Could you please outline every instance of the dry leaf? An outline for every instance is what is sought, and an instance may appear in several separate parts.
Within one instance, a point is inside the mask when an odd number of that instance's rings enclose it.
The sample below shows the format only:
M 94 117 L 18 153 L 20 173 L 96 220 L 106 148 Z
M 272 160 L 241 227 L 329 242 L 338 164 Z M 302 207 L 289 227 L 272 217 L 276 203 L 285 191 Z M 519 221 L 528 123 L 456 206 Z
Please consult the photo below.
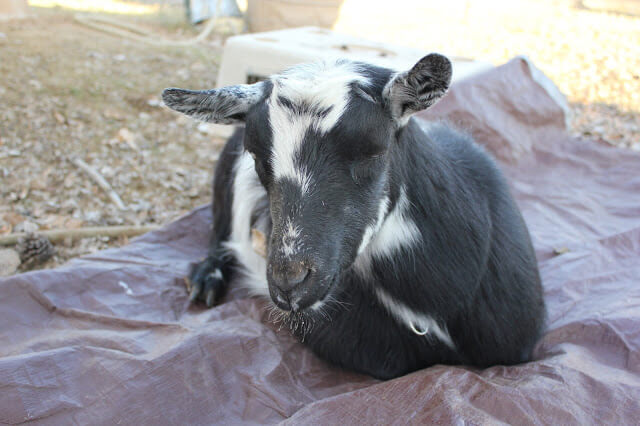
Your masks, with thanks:
M 136 135 L 126 128 L 121 128 L 118 132 L 117 136 L 118 138 L 121 142 L 125 142 L 130 148 L 136 151 L 139 151 L 139 149 L 135 142 L 136 136 L 134 136 Z
M 54 116 L 56 120 L 58 123 L 63 124 L 68 124 L 67 121 L 67 120 L 63 115 L 58 112 L 54 112 Z

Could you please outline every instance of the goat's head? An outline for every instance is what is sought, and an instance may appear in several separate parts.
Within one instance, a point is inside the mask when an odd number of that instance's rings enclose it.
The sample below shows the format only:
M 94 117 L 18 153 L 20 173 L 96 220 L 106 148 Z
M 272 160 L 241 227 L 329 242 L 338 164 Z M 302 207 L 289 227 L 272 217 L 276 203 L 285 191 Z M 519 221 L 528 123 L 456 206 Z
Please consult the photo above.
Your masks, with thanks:
M 451 64 L 444 56 L 432 54 L 423 58 L 411 70 L 401 73 L 361 63 L 342 61 L 297 66 L 265 81 L 250 85 L 239 85 L 204 91 L 193 91 L 171 88 L 164 91 L 163 100 L 170 108 L 202 120 L 217 123 L 246 123 L 244 148 L 255 159 L 255 169 L 268 194 L 273 227 L 268 246 L 267 278 L 272 301 L 282 309 L 295 311 L 318 307 L 330 294 L 340 275 L 353 264 L 359 254 L 363 252 L 388 212 L 390 147 L 395 143 L 398 130 L 405 126 L 411 114 L 428 107 L 444 95 L 451 80 Z

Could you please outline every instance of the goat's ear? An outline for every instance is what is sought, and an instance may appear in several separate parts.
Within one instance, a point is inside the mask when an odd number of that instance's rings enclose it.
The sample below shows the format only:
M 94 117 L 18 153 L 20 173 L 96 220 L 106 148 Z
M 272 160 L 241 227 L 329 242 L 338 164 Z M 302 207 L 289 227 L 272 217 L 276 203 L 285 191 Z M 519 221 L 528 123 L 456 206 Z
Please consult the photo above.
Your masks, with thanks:
M 263 97 L 264 91 L 264 83 L 260 82 L 250 85 L 240 85 L 224 87 L 219 89 L 197 91 L 174 88 L 168 88 L 163 91 L 162 96 L 163 101 L 169 108 L 193 117 L 198 120 L 222 124 L 231 124 L 243 122 L 249 109 Z
M 386 85 L 383 91 L 383 97 L 388 104 L 392 116 L 400 125 L 404 125 L 412 114 L 430 107 L 445 94 L 450 84 L 452 73 L 452 65 L 448 58 L 442 55 L 433 53 L 424 57 L 408 71 L 396 73 Z

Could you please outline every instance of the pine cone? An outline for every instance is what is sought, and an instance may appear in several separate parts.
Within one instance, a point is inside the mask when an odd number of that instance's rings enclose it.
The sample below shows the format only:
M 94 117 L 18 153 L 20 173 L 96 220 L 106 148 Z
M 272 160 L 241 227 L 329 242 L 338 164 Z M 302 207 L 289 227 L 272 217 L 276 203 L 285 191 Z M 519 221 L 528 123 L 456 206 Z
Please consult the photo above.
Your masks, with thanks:
M 33 266 L 43 263 L 49 259 L 54 255 L 55 250 L 52 244 L 46 236 L 33 233 L 29 233 L 24 237 L 20 239 L 16 247 L 23 264 Z

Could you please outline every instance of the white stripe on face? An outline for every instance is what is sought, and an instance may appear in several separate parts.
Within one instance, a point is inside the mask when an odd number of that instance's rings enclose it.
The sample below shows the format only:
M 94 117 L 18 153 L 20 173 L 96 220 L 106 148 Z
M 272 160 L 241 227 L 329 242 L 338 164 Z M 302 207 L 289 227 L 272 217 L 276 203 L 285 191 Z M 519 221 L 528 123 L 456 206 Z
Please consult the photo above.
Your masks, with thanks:
M 309 170 L 302 166 L 297 166 L 295 160 L 307 131 L 312 130 L 324 135 L 337 124 L 349 103 L 349 94 L 352 84 L 369 85 L 369 80 L 357 71 L 356 65 L 348 62 L 331 62 L 310 64 L 298 66 L 272 78 L 273 88 L 268 104 L 269 118 L 272 134 L 272 144 L 271 163 L 276 179 L 287 177 L 299 184 L 303 194 L 309 192 L 312 181 Z M 283 99 L 295 106 L 304 106 L 299 110 L 295 111 L 280 103 L 278 99 Z
M 284 230 L 282 238 L 282 252 L 286 257 L 290 257 L 301 249 L 302 245 L 299 239 L 300 235 L 300 231 L 298 227 L 293 224 L 293 223 L 290 217 L 287 221 L 287 224 Z

